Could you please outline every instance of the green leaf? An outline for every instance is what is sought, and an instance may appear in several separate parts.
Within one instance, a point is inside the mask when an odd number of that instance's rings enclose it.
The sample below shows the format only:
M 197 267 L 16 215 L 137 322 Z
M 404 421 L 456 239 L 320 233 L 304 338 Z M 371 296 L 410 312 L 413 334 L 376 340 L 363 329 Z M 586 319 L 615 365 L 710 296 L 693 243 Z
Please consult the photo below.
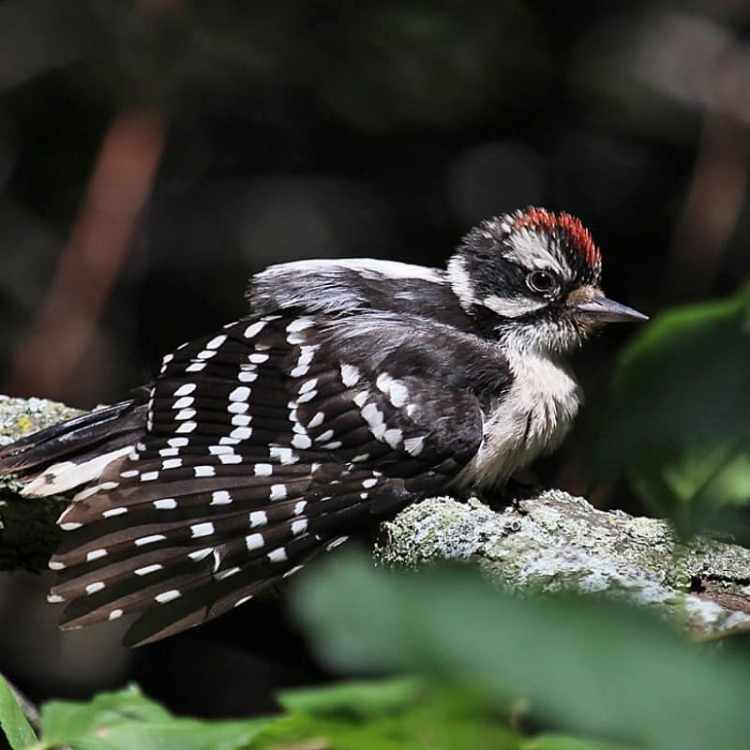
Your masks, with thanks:
M 545 734 L 523 741 L 519 747 L 519 750 L 629 750 L 623 745 L 617 745 L 613 744 L 581 739 L 568 736 L 548 734 Z
M 671 630 L 642 611 L 592 598 L 519 598 L 491 587 L 470 570 L 427 571 L 417 575 L 395 575 L 373 569 L 367 561 L 339 558 L 334 564 L 320 567 L 316 576 L 312 572 L 296 595 L 296 608 L 321 656 L 334 665 L 345 669 L 404 670 L 443 676 L 469 675 L 501 703 L 511 696 L 529 697 L 535 714 L 543 720 L 593 736 L 621 738 L 654 747 L 694 750 L 743 746 L 750 735 L 750 680 L 750 662 L 703 653 L 679 640 Z
M 48 745 L 67 745 L 77 750 L 128 750 L 134 747 L 143 750 L 232 750 L 246 746 L 267 724 L 267 720 L 239 721 L 201 721 L 174 717 L 165 709 L 142 694 L 136 686 L 121 691 L 101 694 L 89 702 L 50 702 L 42 708 L 43 741 Z
M 12 750 L 19 750 L 33 746 L 37 741 L 36 735 L 29 724 L 13 693 L 4 678 L 0 674 L 0 727 L 4 733 Z
M 334 688 L 319 688 L 295 692 L 291 714 L 272 722 L 251 746 L 253 750 L 291 746 L 311 746 L 317 741 L 321 746 L 335 750 L 400 750 L 404 748 L 431 750 L 518 750 L 518 736 L 503 725 L 503 716 L 495 710 L 489 710 L 486 700 L 478 699 L 476 690 L 442 684 L 438 688 L 413 679 L 396 679 L 343 684 Z
M 702 515 L 727 505 L 744 505 L 750 502 L 750 303 L 750 287 L 725 300 L 673 309 L 655 318 L 620 356 L 613 398 L 613 413 L 607 416 L 595 458 L 603 477 L 623 472 L 657 511 L 669 514 L 686 527 Z
M 329 687 L 284 692 L 277 697 L 280 703 L 287 711 L 323 715 L 336 714 L 368 718 L 400 710 L 406 705 L 411 704 L 423 688 L 421 680 L 415 678 L 409 679 L 404 678 L 396 680 L 348 682 Z

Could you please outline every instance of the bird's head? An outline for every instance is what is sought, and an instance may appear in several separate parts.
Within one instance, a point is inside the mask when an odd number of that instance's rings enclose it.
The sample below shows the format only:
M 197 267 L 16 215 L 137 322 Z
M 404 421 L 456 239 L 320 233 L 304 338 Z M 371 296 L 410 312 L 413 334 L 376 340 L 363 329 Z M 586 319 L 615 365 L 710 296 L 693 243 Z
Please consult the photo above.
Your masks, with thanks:
M 532 207 L 485 221 L 467 235 L 448 265 L 448 277 L 463 309 L 486 329 L 508 344 L 522 349 L 563 352 L 578 346 L 594 329 L 607 322 L 648 320 L 645 315 L 607 298 L 601 290 L 601 255 L 589 232 L 578 219 L 567 213 L 554 213 L 543 209 Z

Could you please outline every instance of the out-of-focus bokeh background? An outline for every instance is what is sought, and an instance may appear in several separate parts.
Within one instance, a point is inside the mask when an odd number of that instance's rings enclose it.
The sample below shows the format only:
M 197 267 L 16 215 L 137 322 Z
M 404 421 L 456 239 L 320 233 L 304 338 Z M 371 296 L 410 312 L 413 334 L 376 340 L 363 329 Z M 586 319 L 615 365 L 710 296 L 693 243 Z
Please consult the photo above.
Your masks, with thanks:
M 741 0 L 697 0 L 682 3 L 513 0 L 439 3 L 378 0 L 346 4 L 295 0 L 243 2 L 236 0 L 1 0 L 0 22 L 0 392 L 55 398 L 84 408 L 117 400 L 150 377 L 162 353 L 243 314 L 246 278 L 269 264 L 300 258 L 370 256 L 440 266 L 462 235 L 481 218 L 531 204 L 579 214 L 604 250 L 606 289 L 611 296 L 646 312 L 735 292 L 750 274 L 747 174 L 750 157 L 750 4 Z M 133 654 L 123 650 L 115 626 L 61 636 L 55 632 L 53 609 L 41 606 L 46 580 L 19 574 L 0 577 L 0 668 L 37 698 L 79 695 L 132 678 L 176 710 L 200 714 L 249 713 L 269 708 L 271 687 L 320 679 L 321 671 L 306 657 L 277 602 L 247 607 L 216 624 Z M 625 327 L 608 330 L 575 359 L 589 404 L 563 451 L 539 469 L 545 483 L 591 496 L 601 504 L 646 512 L 638 496 L 622 481 L 594 482 L 590 450 L 608 440 L 598 417 L 607 408 L 614 357 L 634 331 Z

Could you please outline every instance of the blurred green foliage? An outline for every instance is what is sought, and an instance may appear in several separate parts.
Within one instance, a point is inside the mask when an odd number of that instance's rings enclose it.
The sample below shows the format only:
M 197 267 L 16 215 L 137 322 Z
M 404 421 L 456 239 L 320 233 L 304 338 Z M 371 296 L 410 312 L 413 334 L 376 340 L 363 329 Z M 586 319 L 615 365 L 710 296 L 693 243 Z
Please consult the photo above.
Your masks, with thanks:
M 394 750 L 401 747 L 443 750 L 614 750 L 622 747 L 667 750 L 740 749 L 750 735 L 748 660 L 683 641 L 665 624 L 639 609 L 590 597 L 519 597 L 493 588 L 471 567 L 396 574 L 373 568 L 368 558 L 349 555 L 328 562 L 310 575 L 295 596 L 295 610 L 319 655 L 334 667 L 351 672 L 394 677 L 284 693 L 278 699 L 284 713 L 274 717 L 232 721 L 207 721 L 176 717 L 132 687 L 116 693 L 104 693 L 87 702 L 51 702 L 42 707 L 42 740 L 35 741 L 13 701 L 6 698 L 0 704 L 0 720 L 14 748 L 68 746 L 76 750 L 111 750 L 137 747 L 142 750 L 316 748 L 322 750 Z
M 750 286 L 731 297 L 718 301 L 674 308 L 656 317 L 621 355 L 615 384 L 614 412 L 609 419 L 597 459 L 602 477 L 626 474 L 637 491 L 659 513 L 673 518 L 684 532 L 702 525 L 720 523 L 717 511 L 728 506 L 746 505 L 750 499 L 750 310 Z
M 36 741 L 36 737 L 23 712 L 17 702 L 10 688 L 0 675 L 0 728 L 5 735 L 12 749 L 15 750 L 33 745 Z

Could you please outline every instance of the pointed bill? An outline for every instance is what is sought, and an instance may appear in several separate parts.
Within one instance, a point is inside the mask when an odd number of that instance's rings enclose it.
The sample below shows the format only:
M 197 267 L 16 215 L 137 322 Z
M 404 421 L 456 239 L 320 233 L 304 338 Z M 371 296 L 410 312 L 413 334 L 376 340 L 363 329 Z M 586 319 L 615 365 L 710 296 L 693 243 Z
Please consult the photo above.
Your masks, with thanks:
M 640 322 L 649 320 L 649 317 L 629 307 L 603 296 L 594 299 L 576 304 L 573 309 L 587 317 L 600 322 Z

